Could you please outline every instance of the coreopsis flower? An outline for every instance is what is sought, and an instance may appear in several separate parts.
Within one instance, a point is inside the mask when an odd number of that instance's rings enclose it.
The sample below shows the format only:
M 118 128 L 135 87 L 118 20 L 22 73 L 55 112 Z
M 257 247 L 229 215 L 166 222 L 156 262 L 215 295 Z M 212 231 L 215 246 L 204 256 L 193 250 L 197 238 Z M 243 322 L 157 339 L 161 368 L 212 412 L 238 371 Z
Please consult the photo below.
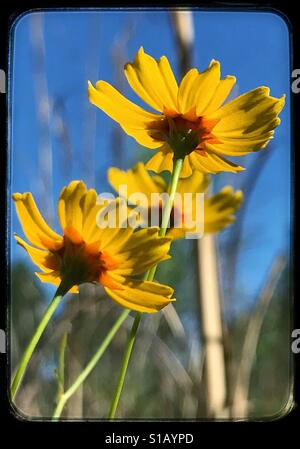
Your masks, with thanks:
M 164 197 L 150 194 L 161 194 L 166 191 L 167 187 L 163 178 L 159 175 L 151 176 L 143 163 L 137 163 L 133 168 L 126 171 L 111 167 L 108 172 L 108 179 L 112 187 L 121 194 L 120 187 L 126 185 L 126 194 L 130 204 L 134 206 L 139 205 L 135 194 L 140 192 L 144 194 L 149 206 L 149 214 L 145 214 L 150 222 L 151 211 L 155 210 L 155 208 L 162 210 Z M 224 186 L 217 194 L 211 195 L 207 195 L 204 200 L 203 223 L 204 233 L 215 233 L 220 231 L 235 221 L 234 213 L 238 210 L 241 205 L 243 198 L 242 192 L 233 190 L 231 186 Z M 195 222 L 196 218 L 196 193 L 206 193 L 210 182 L 210 176 L 199 171 L 194 171 L 192 175 L 188 178 L 179 180 L 177 190 L 183 199 L 185 193 L 190 193 L 192 203 L 188 211 L 191 215 L 190 220 Z M 184 237 L 186 232 L 195 232 L 195 228 L 191 228 L 184 221 L 185 213 L 184 209 L 185 205 L 184 201 L 177 203 L 175 202 L 171 214 L 170 226 L 167 232 L 167 236 L 177 239 Z M 182 218 L 182 227 L 174 227 L 174 217 L 177 209 Z M 157 199 L 157 204 L 152 203 Z
M 269 87 L 258 87 L 224 104 L 237 79 L 232 75 L 220 80 L 220 63 L 213 59 L 208 68 L 201 73 L 195 68 L 189 70 L 178 85 L 167 58 L 163 56 L 157 61 L 140 48 L 133 62 L 125 65 L 124 71 L 128 82 L 137 95 L 157 113 L 147 111 L 127 99 L 108 83 L 102 80 L 97 82 L 95 88 L 89 81 L 88 92 L 90 102 L 101 109 L 121 126 L 125 132 L 142 145 L 151 149 L 156 149 L 155 155 L 148 161 L 147 168 L 158 173 L 165 170 L 172 172 L 174 160 L 180 158 L 184 160 L 181 177 L 189 177 L 194 169 L 209 173 L 225 171 L 238 172 L 244 168 L 224 158 L 224 156 L 241 156 L 265 148 L 274 133 L 274 129 L 281 123 L 278 115 L 284 106 L 285 96 L 279 98 L 271 97 Z
M 158 263 L 169 258 L 168 253 L 171 239 L 158 237 L 158 229 L 146 229 L 135 231 L 131 228 L 108 227 L 102 228 L 97 225 L 97 218 L 99 211 L 103 211 L 104 205 L 98 204 L 96 191 L 92 189 L 88 190 L 85 184 L 81 181 L 72 181 L 69 185 L 63 188 L 60 194 L 58 204 L 58 216 L 63 233 L 59 234 L 50 228 L 41 216 L 31 193 L 15 193 L 13 197 L 16 206 L 16 210 L 25 235 L 33 247 L 15 234 L 16 241 L 27 251 L 33 262 L 42 270 L 36 274 L 41 281 L 57 285 L 63 280 L 68 280 L 70 292 L 78 292 L 78 285 L 87 282 L 100 283 L 111 298 L 124 307 L 138 311 L 153 313 L 167 305 L 172 299 L 173 289 L 166 285 L 139 280 L 135 277 L 140 275 Z

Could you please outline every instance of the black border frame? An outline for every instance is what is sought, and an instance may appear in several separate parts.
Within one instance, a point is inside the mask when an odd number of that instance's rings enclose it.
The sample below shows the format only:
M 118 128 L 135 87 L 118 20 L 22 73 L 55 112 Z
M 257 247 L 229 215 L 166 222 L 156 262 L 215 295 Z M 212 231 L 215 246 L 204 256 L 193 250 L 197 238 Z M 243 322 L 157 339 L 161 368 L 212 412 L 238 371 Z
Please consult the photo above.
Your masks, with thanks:
M 148 433 L 182 432 L 192 433 L 195 441 L 187 447 L 199 447 L 203 440 L 204 432 L 209 431 L 210 442 L 215 441 L 215 435 L 211 433 L 211 424 L 219 424 L 217 436 L 230 435 L 230 431 L 242 431 L 240 444 L 244 443 L 245 438 L 254 437 L 253 426 L 276 436 L 278 430 L 281 434 L 283 430 L 282 426 L 288 425 L 297 430 L 296 424 L 299 418 L 300 386 L 299 376 L 300 370 L 300 353 L 294 355 L 295 382 L 294 389 L 295 408 L 278 420 L 258 423 L 252 422 L 223 422 L 155 421 L 127 422 L 117 421 L 112 423 L 91 421 L 87 434 L 87 429 L 83 427 L 84 422 L 73 421 L 55 424 L 54 431 L 47 435 L 47 442 L 57 441 L 57 430 L 66 430 L 75 435 L 78 429 L 85 431 L 87 436 L 91 436 L 90 432 L 96 430 L 96 444 L 104 445 L 104 435 L 114 432 L 118 434 L 139 434 L 146 437 Z M 264 4 L 239 1 L 238 5 L 231 2 L 221 2 L 175 3 L 155 4 L 146 2 L 142 4 L 136 2 L 131 4 L 123 5 L 119 3 L 111 4 L 104 2 L 100 3 L 93 1 L 85 4 L 74 1 L 65 1 L 62 5 L 52 1 L 46 1 L 42 4 L 34 0 L 26 2 L 10 2 L 5 12 L 1 10 L 0 22 L 1 28 L 0 51 L 0 68 L 5 70 L 8 77 L 8 59 L 9 31 L 17 17 L 31 10 L 47 9 L 104 8 L 124 7 L 137 8 L 154 8 L 195 7 L 234 11 L 247 10 L 273 12 L 282 16 L 289 26 L 292 52 L 291 59 L 292 70 L 300 67 L 300 34 L 297 30 L 297 2 L 290 4 L 278 1 L 271 1 Z M 298 260 L 299 256 L 296 250 L 299 239 L 296 215 L 299 204 L 299 197 L 296 174 L 299 163 L 299 157 L 297 149 L 300 145 L 300 136 L 295 125 L 299 122 L 299 104 L 300 94 L 291 94 L 293 121 L 292 134 L 293 160 L 292 173 L 293 179 L 292 194 L 293 202 L 292 206 L 293 232 L 291 241 L 292 285 L 294 304 L 294 329 L 300 329 L 300 307 L 298 299 L 297 269 L 299 265 Z M 1 179 L 1 192 L 3 196 L 3 212 L 1 216 L 2 237 L 1 242 L 1 250 L 4 257 L 3 270 L 6 274 L 5 280 L 2 284 L 5 289 L 5 294 L 0 303 L 0 329 L 7 329 L 7 304 L 9 292 L 9 282 L 8 249 L 4 238 L 8 225 L 7 204 L 6 200 L 7 186 L 7 169 L 8 160 L 6 148 L 8 139 L 6 121 L 8 102 L 8 93 L 0 94 L 1 128 L 1 147 L 0 160 L 4 169 Z M 32 425 L 40 426 L 38 430 L 52 424 L 44 421 L 26 421 L 18 420 L 11 409 L 7 392 L 8 386 L 7 354 L 0 354 L 0 422 L 19 432 L 9 433 L 12 439 L 8 443 L 12 443 L 17 435 L 23 439 L 32 434 Z M 232 444 L 238 435 L 233 434 Z M 136 447 L 146 447 L 143 443 Z M 29 437 L 29 443 L 33 440 Z

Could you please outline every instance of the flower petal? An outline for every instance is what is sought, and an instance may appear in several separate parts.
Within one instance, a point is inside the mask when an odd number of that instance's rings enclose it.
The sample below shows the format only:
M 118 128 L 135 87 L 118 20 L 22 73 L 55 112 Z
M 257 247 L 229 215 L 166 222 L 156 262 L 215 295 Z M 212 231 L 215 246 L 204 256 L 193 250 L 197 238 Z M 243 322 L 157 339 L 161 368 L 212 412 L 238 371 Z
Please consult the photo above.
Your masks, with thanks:
M 133 137 L 142 145 L 152 148 L 157 148 L 162 145 L 160 142 L 152 138 L 149 129 L 153 129 L 154 123 L 161 119 L 160 115 L 148 112 L 127 99 L 108 83 L 104 81 L 98 81 L 96 84 L 96 88 L 88 81 L 88 93 L 90 102 L 102 110 L 122 127 L 127 134 Z
M 173 238 L 171 239 L 173 240 L 177 240 L 185 237 L 185 233 L 186 231 L 183 226 L 182 228 L 172 228 L 168 229 L 167 234 L 166 233 L 167 237 Z M 188 231 L 189 232 L 191 232 L 190 228 Z
M 13 194 L 13 199 L 15 202 L 17 214 L 18 216 L 24 233 L 30 242 L 37 247 L 47 249 L 58 249 L 61 245 L 63 241 L 62 237 L 51 229 L 46 223 L 42 217 L 34 201 L 32 194 L 27 192 L 23 194 L 17 193 Z
M 197 171 L 194 171 L 190 177 L 182 179 L 179 180 L 177 188 L 177 192 L 181 194 L 182 195 L 185 193 L 204 193 L 207 188 L 210 182 L 210 177 L 206 174 L 196 170 Z
M 97 236 L 100 241 L 100 251 L 104 251 L 110 253 L 112 256 L 118 253 L 120 247 L 131 237 L 133 230 L 128 224 L 127 221 L 129 210 L 127 203 L 124 199 L 117 198 L 114 200 L 109 202 L 103 209 L 99 210 L 100 215 L 96 217 L 97 226 L 100 232 Z
M 226 104 L 212 114 L 205 117 L 210 120 L 219 120 L 211 132 L 221 144 L 206 144 L 206 148 L 213 148 L 215 152 L 231 155 L 242 155 L 264 148 L 272 137 L 275 127 L 280 124 L 280 119 L 277 117 L 284 105 L 285 99 L 285 95 L 279 99 L 269 96 L 269 88 L 265 87 L 260 87 L 242 95 Z
M 80 199 L 80 205 L 82 212 L 82 234 L 83 238 L 86 243 L 92 243 L 100 239 L 101 233 L 101 229 L 97 225 L 97 215 L 99 211 L 104 205 L 97 204 L 97 192 L 93 189 L 89 189 L 84 196 Z
M 126 127 L 139 129 L 143 129 L 148 125 L 157 119 L 160 115 L 148 112 L 142 108 L 130 101 L 121 94 L 112 86 L 108 83 L 101 80 L 96 83 L 96 88 L 88 81 L 88 93 L 90 102 L 101 109 L 114 120 Z
M 171 242 L 171 239 L 166 237 L 160 237 L 158 234 L 158 228 L 152 227 L 153 228 L 141 229 L 133 233 L 129 242 L 118 250 L 118 258 L 119 266 L 114 270 L 116 274 L 129 275 L 136 275 L 144 273 L 158 263 L 164 260 L 170 259 L 169 251 Z
M 84 197 L 87 191 L 86 185 L 81 181 L 72 181 L 69 185 L 63 188 L 60 194 L 58 204 L 58 214 L 61 226 L 64 231 L 67 227 L 68 228 L 75 230 L 82 234 L 83 215 L 82 210 L 80 206 L 82 198 Z
M 41 269 L 46 272 L 56 270 L 58 270 L 60 266 L 60 262 L 59 257 L 55 254 L 48 251 L 43 250 L 33 247 L 28 244 L 22 239 L 17 235 L 15 234 L 15 238 L 18 244 L 24 248 L 29 255 L 33 262 L 35 264 Z
M 194 99 L 191 93 L 192 87 L 198 79 L 199 73 L 196 68 L 191 68 L 185 75 L 181 81 L 179 86 L 178 95 L 178 103 L 179 113 L 183 114 L 190 111 L 195 106 Z
M 205 145 L 205 149 L 209 151 L 213 152 L 217 154 L 222 154 L 234 156 L 242 156 L 254 152 L 258 151 L 266 147 L 269 142 L 273 137 L 273 132 L 267 133 L 260 138 L 233 138 L 231 139 L 227 138 L 223 138 L 221 143 L 217 143 L 213 144 L 207 143 Z
M 243 199 L 243 195 L 241 191 L 234 192 L 231 186 L 225 186 L 221 191 L 214 195 L 205 199 L 204 206 L 204 233 L 214 233 L 220 231 L 235 221 L 234 213 L 239 209 L 242 203 Z
M 153 174 L 152 179 L 156 186 L 158 192 L 166 192 L 167 190 L 167 184 L 163 178 L 159 175 L 154 175 Z
M 164 57 L 158 62 L 152 57 L 144 52 L 143 48 L 141 47 L 136 55 L 133 63 L 126 64 L 124 69 L 125 75 L 131 87 L 136 93 L 141 98 L 149 105 L 153 108 L 161 112 L 166 108 L 175 110 L 177 109 L 176 100 L 178 87 L 173 73 L 168 62 L 167 58 Z
M 218 61 L 212 60 L 208 68 L 204 71 L 199 73 L 197 69 L 191 69 L 184 77 L 180 84 L 178 94 L 178 102 L 180 113 L 183 114 L 188 113 L 191 109 L 196 108 L 196 112 L 197 116 L 201 116 L 211 100 L 220 81 L 220 64 Z
M 59 273 L 60 272 L 54 271 L 50 273 L 41 273 L 37 272 L 35 273 L 38 278 L 44 283 L 48 283 L 52 284 L 56 286 L 59 286 L 62 280 Z M 79 289 L 77 285 L 76 285 L 69 289 L 68 293 L 78 293 L 79 291 Z
M 173 151 L 166 145 L 163 146 L 163 147 L 158 150 L 155 154 L 146 164 L 146 168 L 153 171 L 157 173 L 159 173 L 163 171 L 167 171 L 172 172 L 173 166 Z
M 199 170 L 205 173 L 217 173 L 223 171 L 234 172 L 238 172 L 244 170 L 243 166 L 239 166 L 228 160 L 219 155 L 210 152 L 203 156 L 196 151 L 194 151 L 188 155 L 190 162 L 194 169 Z
M 128 241 L 130 241 L 134 230 L 129 226 L 125 228 L 112 228 L 107 230 L 105 229 L 101 237 L 101 250 L 109 252 L 113 258 L 114 254 L 117 259 L 118 257 L 118 253 Z
M 216 111 L 224 102 L 230 93 L 233 87 L 236 82 L 236 78 L 233 76 L 228 75 L 224 79 L 220 81 L 211 99 L 202 113 L 203 115 L 207 115 L 212 113 Z
M 167 89 L 168 89 L 170 97 L 172 98 L 172 104 L 176 112 L 178 109 L 177 101 L 178 91 L 178 86 L 177 81 L 167 58 L 168 57 L 162 56 L 158 61 L 158 66 L 159 68 L 165 83 Z
M 113 289 L 105 287 L 105 290 L 110 297 L 122 306 L 136 311 L 150 313 L 154 313 L 160 310 L 172 301 L 176 301 L 172 297 L 173 293 L 173 289 L 169 286 L 153 282 L 129 279 L 118 277 L 115 279 L 120 283 L 120 288 L 116 289 Z
M 157 139 L 152 136 L 156 134 L 155 123 L 154 123 L 147 129 L 140 130 L 138 129 L 121 126 L 125 133 L 132 137 L 141 145 L 149 149 L 156 149 L 160 147 L 164 144 L 164 141 Z M 160 132 L 159 129 L 158 127 L 158 132 Z
M 191 176 L 193 172 L 192 167 L 190 163 L 190 160 L 188 156 L 187 155 L 184 159 L 183 164 L 180 175 L 180 178 L 187 178 Z
M 205 199 L 204 202 L 204 233 L 214 233 L 222 230 L 233 222 L 235 221 L 234 213 L 240 208 L 243 200 L 243 195 L 241 191 L 234 192 L 232 186 L 225 186 L 220 192 Z M 184 238 L 186 232 L 196 232 L 195 228 L 184 227 L 182 228 L 172 228 L 168 231 L 167 236 L 175 240 L 176 239 Z M 192 209 L 192 219 L 194 222 L 196 218 L 195 213 L 196 207 L 194 202 Z M 201 173 L 196 171 L 193 173 Z
M 111 167 L 108 171 L 108 178 L 109 182 L 115 190 L 119 193 L 120 186 L 126 186 L 127 193 L 126 200 L 132 195 L 136 193 L 142 193 L 147 196 L 148 202 L 150 205 L 151 197 L 151 193 L 162 193 L 161 185 L 157 184 L 154 179 L 150 176 L 143 163 L 139 162 L 131 169 L 127 171 L 124 171 L 114 167 Z

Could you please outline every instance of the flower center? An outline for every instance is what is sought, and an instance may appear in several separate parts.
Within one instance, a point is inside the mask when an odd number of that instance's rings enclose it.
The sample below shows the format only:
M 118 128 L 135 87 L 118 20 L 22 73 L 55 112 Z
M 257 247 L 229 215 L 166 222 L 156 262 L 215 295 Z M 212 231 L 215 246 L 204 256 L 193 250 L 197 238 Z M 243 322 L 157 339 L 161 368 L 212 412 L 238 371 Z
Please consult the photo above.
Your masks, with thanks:
M 165 110 L 162 120 L 156 123 L 151 134 L 154 139 L 161 140 L 165 140 L 169 145 L 177 158 L 181 158 L 194 151 L 198 151 L 201 155 L 206 155 L 205 148 L 205 143 L 220 143 L 213 134 L 212 131 L 218 120 L 208 120 L 203 117 L 197 117 L 194 109 L 185 114 L 179 114 L 174 111 Z
M 100 276 L 108 270 L 116 267 L 116 263 L 105 253 L 99 250 L 100 242 L 86 243 L 78 231 L 71 227 L 64 228 L 64 243 L 61 249 L 57 251 L 60 261 L 60 271 L 62 276 L 71 280 L 76 285 L 87 282 L 99 282 Z

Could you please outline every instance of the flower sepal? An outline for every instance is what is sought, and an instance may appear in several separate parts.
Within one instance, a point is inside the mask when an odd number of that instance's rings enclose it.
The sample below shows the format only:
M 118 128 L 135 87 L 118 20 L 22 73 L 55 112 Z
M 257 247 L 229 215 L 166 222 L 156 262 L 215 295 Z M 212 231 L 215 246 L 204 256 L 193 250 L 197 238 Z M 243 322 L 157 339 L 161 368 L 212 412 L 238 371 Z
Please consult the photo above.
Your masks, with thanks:
M 169 132 L 167 136 L 166 135 L 166 140 L 170 147 L 174 151 L 173 161 L 180 159 L 184 159 L 187 155 L 191 153 L 198 144 L 199 137 L 197 131 L 190 129 L 179 129 L 176 125 L 174 121 L 171 117 L 168 117 Z

